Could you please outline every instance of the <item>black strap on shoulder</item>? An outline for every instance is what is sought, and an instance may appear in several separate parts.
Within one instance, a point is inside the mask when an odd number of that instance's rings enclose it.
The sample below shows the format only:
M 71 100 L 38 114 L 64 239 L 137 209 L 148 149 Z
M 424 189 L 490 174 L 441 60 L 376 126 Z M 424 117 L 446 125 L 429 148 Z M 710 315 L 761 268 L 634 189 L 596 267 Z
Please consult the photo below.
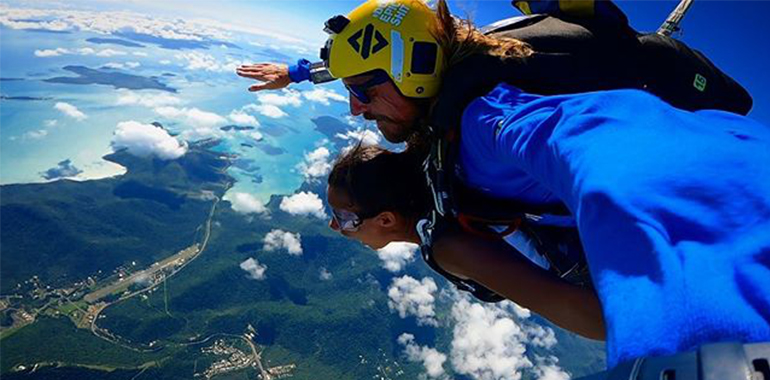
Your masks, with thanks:
M 492 303 L 499 302 L 506 299 L 473 280 L 464 280 L 446 271 L 437 264 L 433 256 L 433 238 L 445 228 L 444 224 L 446 221 L 438 215 L 434 210 L 431 214 L 430 219 L 423 219 L 418 222 L 417 227 L 418 234 L 421 240 L 420 248 L 423 259 L 433 270 L 440 274 L 455 285 L 459 290 L 471 293 L 476 298 L 482 301 Z
M 742 344 L 735 342 L 704 344 L 696 350 L 668 356 L 642 358 L 622 363 L 610 370 L 581 378 L 575 380 L 770 380 L 770 342 Z

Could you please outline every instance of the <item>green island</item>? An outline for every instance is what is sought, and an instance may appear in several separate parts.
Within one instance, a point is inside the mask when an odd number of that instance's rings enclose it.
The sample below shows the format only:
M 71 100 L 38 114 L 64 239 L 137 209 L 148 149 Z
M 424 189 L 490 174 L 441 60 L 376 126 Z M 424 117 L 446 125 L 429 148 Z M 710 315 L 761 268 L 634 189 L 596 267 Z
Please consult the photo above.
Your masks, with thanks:
M 123 176 L 79 182 L 64 180 L 41 184 L 8 185 L 0 188 L 2 279 L 0 345 L 0 373 L 4 379 L 210 379 L 414 379 L 425 371 L 421 364 L 406 360 L 396 338 L 406 330 L 446 353 L 452 341 L 452 328 L 419 326 L 413 318 L 402 319 L 388 308 L 387 287 L 392 277 L 371 250 L 339 236 L 316 217 L 291 215 L 279 209 L 282 195 L 274 195 L 267 204 L 267 215 L 245 215 L 235 212 L 222 197 L 234 182 L 226 171 L 236 157 L 214 151 L 218 141 L 204 141 L 192 145 L 182 158 L 166 161 L 150 157 L 136 157 L 123 150 L 104 157 L 127 168 Z M 560 365 L 574 374 L 588 373 L 603 368 L 602 348 L 556 329 Z M 300 233 L 303 249 L 301 256 L 263 249 L 264 235 L 275 229 Z M 239 265 L 252 257 L 268 268 L 263 280 L 251 279 Z M 420 261 L 405 270 L 412 277 L 427 277 L 432 271 Z M 450 313 L 451 301 L 439 299 L 436 306 L 439 319 L 447 321 Z M 325 184 L 306 182 L 298 190 L 315 192 L 325 199 Z M 333 273 L 333 281 L 319 280 L 321 270 Z

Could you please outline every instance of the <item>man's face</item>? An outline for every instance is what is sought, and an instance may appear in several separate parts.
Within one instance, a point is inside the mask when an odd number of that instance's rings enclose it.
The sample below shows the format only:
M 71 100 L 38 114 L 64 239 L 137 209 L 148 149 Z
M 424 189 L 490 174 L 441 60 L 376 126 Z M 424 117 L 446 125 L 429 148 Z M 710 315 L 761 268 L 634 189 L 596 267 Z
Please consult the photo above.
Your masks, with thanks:
M 375 120 L 378 128 L 388 141 L 394 143 L 404 142 L 414 132 L 422 112 L 416 101 L 401 95 L 391 80 L 371 87 L 366 90 L 366 95 L 369 99 L 368 103 L 363 102 L 351 93 L 349 101 L 351 114 L 356 116 L 361 115 L 368 120 Z M 344 83 L 350 85 L 359 85 L 367 82 L 373 75 L 365 74 L 342 79 Z

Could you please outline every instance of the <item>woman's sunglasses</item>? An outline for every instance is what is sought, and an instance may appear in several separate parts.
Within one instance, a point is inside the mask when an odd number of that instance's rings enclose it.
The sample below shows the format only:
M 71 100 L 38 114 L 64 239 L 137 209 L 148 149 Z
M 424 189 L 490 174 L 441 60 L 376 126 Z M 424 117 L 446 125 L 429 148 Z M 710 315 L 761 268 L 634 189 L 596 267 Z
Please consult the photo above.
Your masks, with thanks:
M 366 219 L 372 216 L 365 216 L 367 217 L 360 216 L 353 212 L 348 210 L 331 208 L 332 212 L 332 217 L 335 222 L 340 230 L 344 231 L 353 232 L 357 231 L 365 219 Z
M 384 72 L 380 71 L 376 71 L 370 79 L 362 83 L 358 84 L 354 84 L 344 83 L 345 86 L 350 93 L 357 99 L 362 103 L 367 104 L 371 102 L 371 98 L 367 94 L 368 90 L 373 87 L 384 83 L 390 80 L 390 77 Z

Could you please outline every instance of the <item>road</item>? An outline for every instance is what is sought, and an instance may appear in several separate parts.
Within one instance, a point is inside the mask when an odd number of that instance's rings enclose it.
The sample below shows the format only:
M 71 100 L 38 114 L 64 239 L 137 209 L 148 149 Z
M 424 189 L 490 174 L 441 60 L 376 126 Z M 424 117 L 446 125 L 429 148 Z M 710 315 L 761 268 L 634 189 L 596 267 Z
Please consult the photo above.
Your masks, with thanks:
M 210 239 L 214 215 L 221 198 L 216 197 L 212 206 L 208 218 L 205 223 L 205 234 L 203 240 L 199 248 L 197 243 L 162 261 L 142 271 L 136 273 L 120 281 L 94 291 L 85 296 L 83 299 L 89 302 L 94 302 L 125 287 L 126 289 L 141 276 L 151 276 L 161 270 L 171 267 L 171 272 L 165 275 L 165 280 L 179 272 L 191 262 L 202 254 L 207 246 Z M 158 286 L 160 282 L 157 282 L 145 288 L 127 294 L 112 302 L 104 303 L 98 307 L 91 313 L 87 313 L 84 319 L 92 316 L 90 327 L 93 334 L 100 338 L 133 350 L 146 351 L 155 351 L 161 348 L 149 349 L 129 347 L 107 331 L 98 327 L 97 323 L 100 313 L 108 307 L 114 304 L 128 299 L 143 293 L 148 292 Z M 232 186 L 232 182 L 225 188 L 225 192 Z

